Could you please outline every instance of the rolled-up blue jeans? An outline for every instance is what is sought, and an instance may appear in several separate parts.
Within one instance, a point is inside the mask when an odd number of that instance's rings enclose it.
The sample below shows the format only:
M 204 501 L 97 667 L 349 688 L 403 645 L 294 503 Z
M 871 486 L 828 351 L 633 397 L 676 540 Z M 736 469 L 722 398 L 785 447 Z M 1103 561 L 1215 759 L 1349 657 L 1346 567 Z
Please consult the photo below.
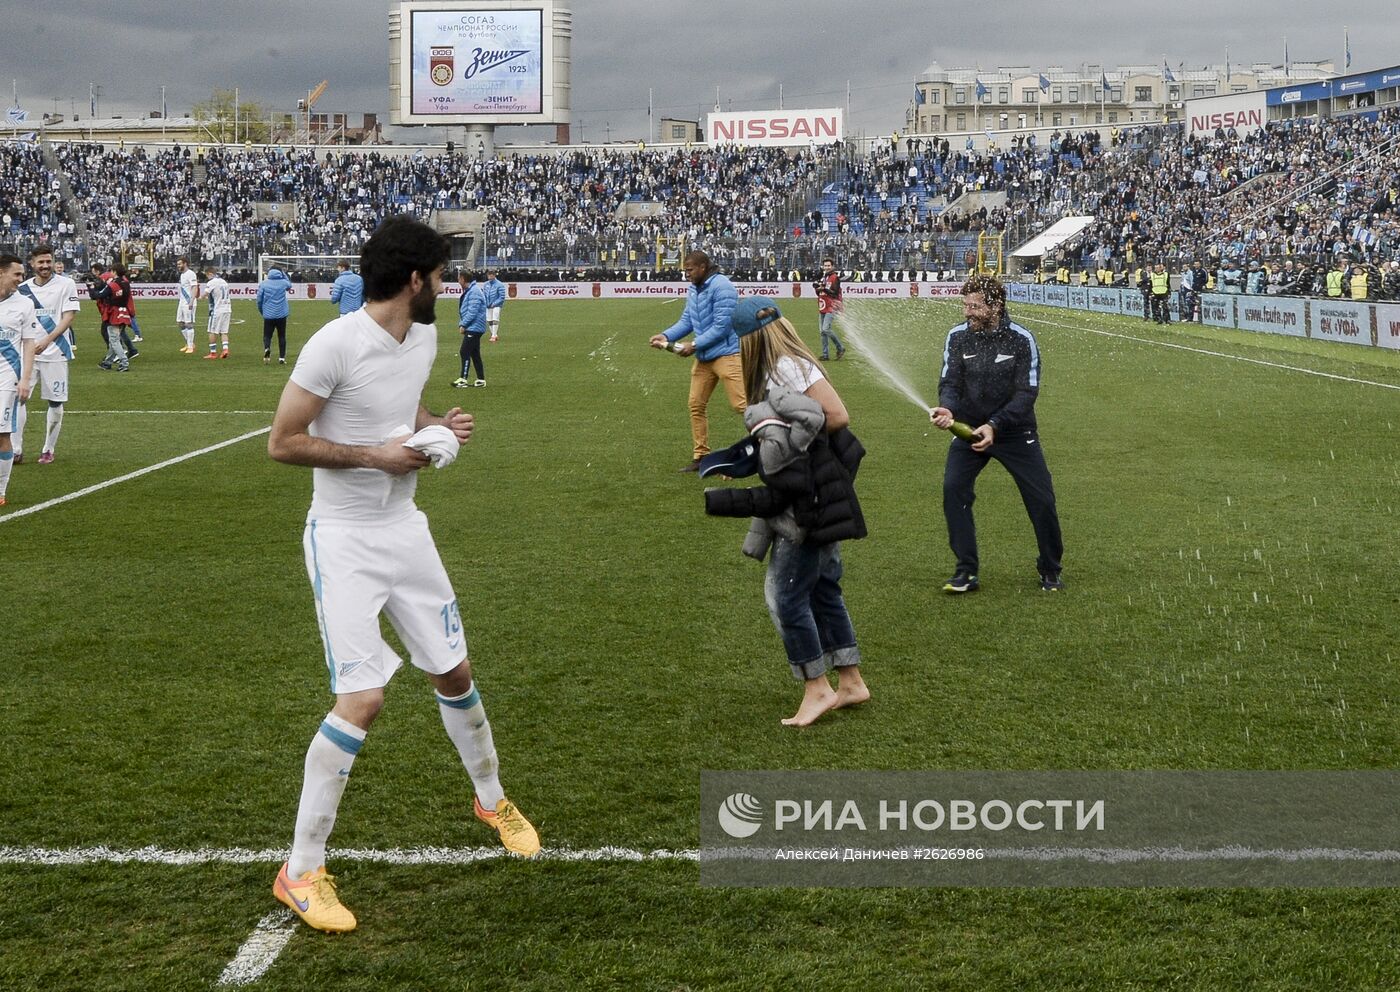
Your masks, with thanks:
M 843 572 L 838 543 L 818 546 L 795 543 L 781 536 L 775 538 L 765 580 L 765 599 L 771 616 L 782 638 L 793 676 L 802 681 L 820 677 L 831 668 L 858 665 L 860 660 L 855 634 L 841 592 L 840 582 Z

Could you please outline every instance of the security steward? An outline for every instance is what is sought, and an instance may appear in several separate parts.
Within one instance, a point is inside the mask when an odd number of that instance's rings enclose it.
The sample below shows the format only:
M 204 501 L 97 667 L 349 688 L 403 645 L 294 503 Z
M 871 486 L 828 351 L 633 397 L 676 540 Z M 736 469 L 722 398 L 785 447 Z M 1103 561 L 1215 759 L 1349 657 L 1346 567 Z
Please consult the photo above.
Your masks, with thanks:
M 1041 590 L 1052 592 L 1065 589 L 1061 577 L 1062 540 L 1051 476 L 1041 447 L 1034 410 L 1040 383 L 1040 352 L 1031 332 L 1007 317 L 1005 287 L 993 276 L 979 275 L 969 278 L 962 287 L 965 322 L 951 329 L 946 339 L 939 388 L 939 406 L 930 411 L 930 419 L 939 429 L 950 430 L 955 420 L 977 426 L 971 441 L 955 438 L 949 446 L 943 481 L 943 506 L 957 569 L 942 590 L 957 594 L 977 590 L 979 561 L 973 512 L 975 480 L 991 459 L 1000 462 L 1014 478 L 1034 529 L 1039 552 L 1037 561 Z
M 1151 302 L 1152 318 L 1159 324 L 1170 324 L 1169 304 L 1170 278 L 1162 262 L 1157 262 L 1153 267 L 1150 277 Z
M 1134 282 L 1140 292 L 1143 320 L 1147 321 L 1151 319 L 1151 270 L 1145 265 L 1136 268 L 1134 272 Z
M 1334 260 L 1326 275 L 1326 295 L 1330 298 L 1340 298 L 1343 294 L 1343 283 L 1345 276 L 1344 263 L 1339 260 Z
M 1364 264 L 1358 263 L 1353 267 L 1349 280 L 1350 298 L 1354 301 L 1363 301 L 1369 298 L 1369 273 L 1367 268 Z

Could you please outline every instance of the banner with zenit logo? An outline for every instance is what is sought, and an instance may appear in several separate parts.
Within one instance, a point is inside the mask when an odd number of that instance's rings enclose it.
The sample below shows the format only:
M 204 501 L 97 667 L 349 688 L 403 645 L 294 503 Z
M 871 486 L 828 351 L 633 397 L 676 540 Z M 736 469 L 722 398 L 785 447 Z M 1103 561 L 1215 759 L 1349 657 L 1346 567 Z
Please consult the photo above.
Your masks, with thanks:
M 704 771 L 701 776 L 701 884 L 711 886 L 1155 886 L 1194 887 L 1400 886 L 1400 771 L 884 772 Z

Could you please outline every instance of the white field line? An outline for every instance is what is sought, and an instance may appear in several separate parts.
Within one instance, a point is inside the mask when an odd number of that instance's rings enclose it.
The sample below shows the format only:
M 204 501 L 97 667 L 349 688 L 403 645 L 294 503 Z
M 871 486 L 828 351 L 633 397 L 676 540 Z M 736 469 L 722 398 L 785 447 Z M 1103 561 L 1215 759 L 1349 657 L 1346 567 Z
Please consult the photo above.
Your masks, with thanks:
M 1387 383 L 1324 372 L 1318 370 L 1251 358 L 1168 342 L 1098 329 L 1084 325 L 1064 323 L 1043 318 L 1027 316 L 1019 319 L 1049 326 L 1082 331 L 1107 337 L 1189 352 L 1202 355 L 1221 358 L 1340 381 L 1400 391 L 1400 384 Z
M 162 469 L 270 432 L 272 427 L 268 426 L 198 450 L 184 454 L 132 472 L 41 503 L 27 508 L 0 515 L 0 524 L 38 512 L 124 482 L 129 481 Z
M 144 864 L 180 867 L 207 864 L 279 864 L 287 858 L 287 848 L 257 849 L 241 848 L 178 850 L 155 847 L 125 849 L 102 846 L 57 849 L 37 847 L 0 846 L 0 865 L 79 866 L 101 864 Z M 374 863 L 394 865 L 459 866 L 509 857 L 508 853 L 498 847 L 454 848 L 330 849 L 327 861 Z M 545 848 L 537 860 L 568 862 L 590 862 L 699 861 L 699 852 L 695 850 L 641 850 L 622 847 L 607 846 L 593 849 Z
M 296 918 L 290 909 L 273 910 L 261 919 L 252 933 L 223 971 L 215 985 L 221 987 L 236 987 L 254 983 L 268 971 L 295 932 Z
M 1035 862 L 1073 861 L 1114 863 L 1228 861 L 1253 861 L 1400 862 L 1400 851 L 1347 848 L 1251 848 L 1239 844 L 1205 849 L 1189 849 L 1178 846 L 1154 846 L 1138 848 L 1065 847 L 1057 848 L 987 848 L 984 856 L 989 859 Z M 286 848 L 254 849 L 240 848 L 179 850 L 154 847 L 125 849 L 102 846 L 58 849 L 38 847 L 0 846 L 0 865 L 69 866 L 142 864 L 179 867 L 209 864 L 278 864 L 286 859 Z M 647 851 L 626 847 L 608 846 L 590 849 L 545 848 L 536 860 L 575 863 L 618 862 L 686 862 L 767 859 L 776 849 L 759 848 L 715 848 L 704 851 L 659 849 Z M 410 866 L 461 866 L 512 857 L 500 847 L 453 848 L 428 847 L 379 849 L 330 849 L 327 862 L 350 862 Z

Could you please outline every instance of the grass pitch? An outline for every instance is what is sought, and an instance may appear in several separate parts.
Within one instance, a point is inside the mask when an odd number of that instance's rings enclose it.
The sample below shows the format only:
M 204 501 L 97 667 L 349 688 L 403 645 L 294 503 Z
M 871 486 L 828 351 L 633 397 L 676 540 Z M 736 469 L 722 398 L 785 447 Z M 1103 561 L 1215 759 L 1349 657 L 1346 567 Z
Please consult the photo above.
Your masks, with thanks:
M 739 555 L 743 521 L 706 519 L 688 461 L 687 362 L 645 347 L 679 312 L 675 302 L 534 302 L 507 306 L 500 343 L 485 346 L 488 388 L 455 391 L 455 312 L 441 304 L 441 347 L 426 401 L 475 412 L 479 431 L 454 467 L 423 473 L 418 494 L 460 598 L 476 673 L 496 734 L 506 787 L 554 848 L 694 849 L 700 769 L 1383 769 L 1397 765 L 1396 505 L 1400 500 L 1400 354 L 1022 306 L 1013 314 L 1036 331 L 1046 366 L 1038 412 L 1065 533 L 1065 595 L 1039 593 L 1030 528 L 1009 477 L 992 465 L 978 484 L 983 591 L 955 599 L 937 591 L 951 570 L 939 492 L 946 437 L 874 370 L 872 347 L 933 402 L 941 342 L 961 310 L 938 302 L 853 303 L 859 342 L 830 372 L 870 453 L 859 486 L 872 536 L 845 547 L 846 591 L 875 699 L 799 733 L 779 726 L 799 698 L 761 599 L 762 567 Z M 0 925 L 0 989 L 207 989 L 266 912 L 276 862 L 187 866 L 27 863 L 13 849 L 274 849 L 289 845 L 306 744 L 331 702 L 300 547 L 311 473 L 269 462 L 261 435 L 17 519 L 0 519 L 8 594 L 0 696 Z M 488 863 L 449 869 L 334 861 L 331 866 L 362 927 L 340 940 L 300 930 L 255 988 L 830 989 L 1393 988 L 1400 979 L 1395 894 L 1371 891 L 995 890 L 700 890 L 694 863 Z M 44 412 L 36 401 L 6 514 L 265 428 L 289 369 L 261 364 L 257 313 L 241 303 L 229 361 L 179 355 L 172 306 L 142 304 L 145 341 L 129 375 L 103 374 L 91 307 L 80 320 L 71 400 L 55 465 L 37 466 Z M 425 679 L 405 668 L 354 770 L 332 848 L 480 847 L 492 838 L 470 815 L 470 785 L 444 735 Z M 293 304 L 292 351 L 333 314 L 330 305 Z M 716 447 L 743 434 L 720 397 L 710 409 Z M 815 343 L 816 314 L 800 314 L 799 327 Z

